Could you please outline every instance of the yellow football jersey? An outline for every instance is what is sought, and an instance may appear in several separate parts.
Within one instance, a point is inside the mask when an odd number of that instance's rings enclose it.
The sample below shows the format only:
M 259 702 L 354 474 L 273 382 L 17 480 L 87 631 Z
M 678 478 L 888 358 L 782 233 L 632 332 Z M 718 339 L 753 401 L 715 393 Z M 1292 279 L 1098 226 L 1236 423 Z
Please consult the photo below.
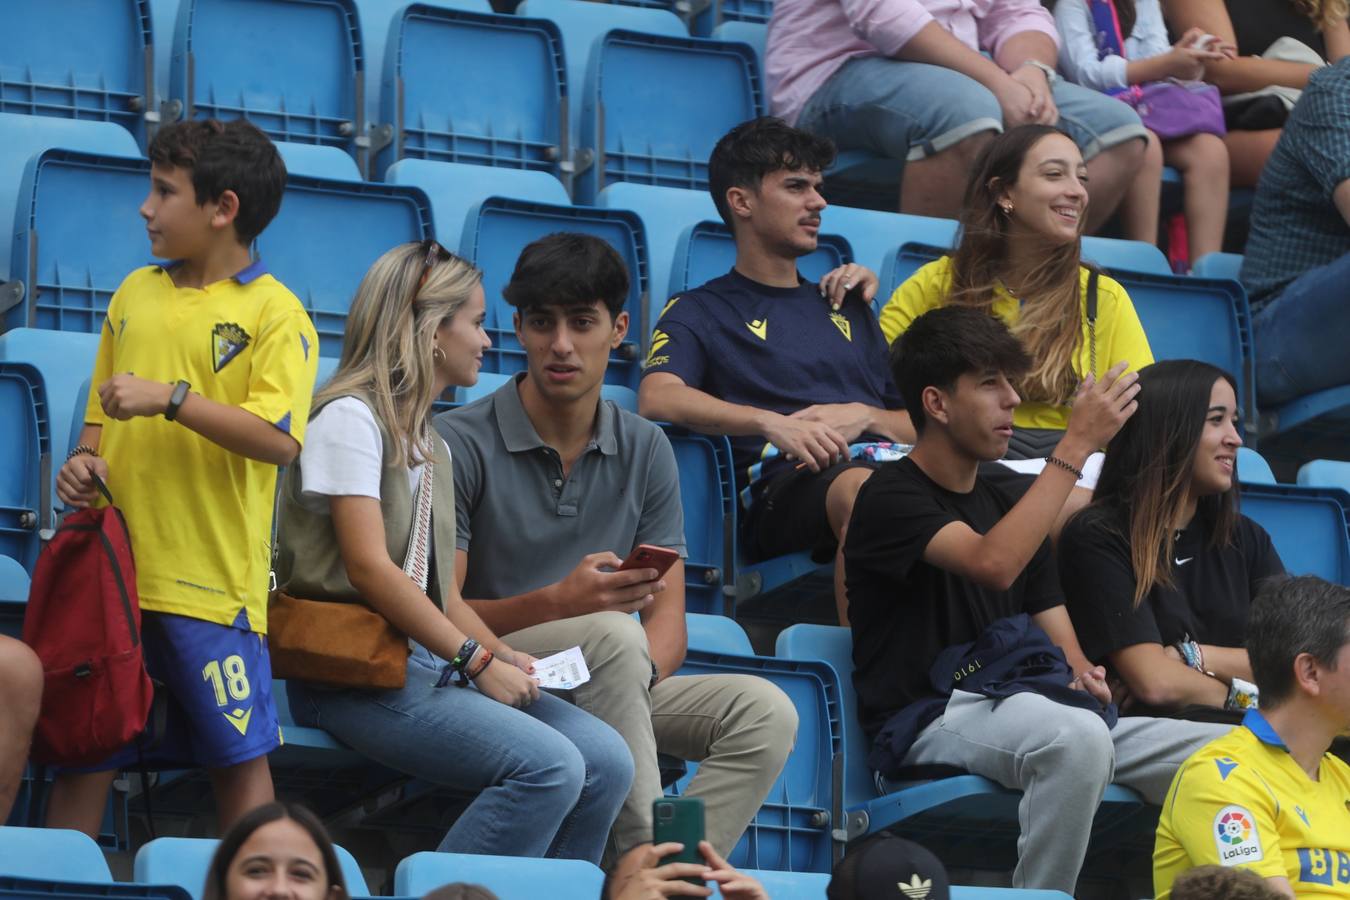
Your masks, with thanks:
M 1283 741 L 1259 712 L 1249 711 L 1240 727 L 1196 752 L 1179 768 L 1163 805 L 1153 857 L 1155 893 L 1160 900 L 1169 899 L 1174 879 L 1188 869 L 1203 865 L 1240 866 L 1265 877 L 1285 876 L 1299 898 L 1347 898 L 1350 890 L 1350 766 L 1328 753 L 1321 758 L 1318 781 L 1312 781 L 1289 753 Z
M 271 531 L 277 466 L 234 454 L 182 425 L 157 416 L 118 421 L 104 416 L 97 387 L 114 374 L 126 373 L 161 382 L 189 381 L 192 391 L 208 399 L 246 409 L 302 442 L 318 363 L 318 336 L 298 298 L 268 274 L 259 260 L 232 278 L 198 289 L 177 287 L 166 269 L 153 265 L 131 272 L 112 298 L 101 336 L 84 421 L 103 428 L 98 451 L 109 465 L 109 488 L 126 517 L 136 563 L 141 608 L 176 614 L 265 633 Z

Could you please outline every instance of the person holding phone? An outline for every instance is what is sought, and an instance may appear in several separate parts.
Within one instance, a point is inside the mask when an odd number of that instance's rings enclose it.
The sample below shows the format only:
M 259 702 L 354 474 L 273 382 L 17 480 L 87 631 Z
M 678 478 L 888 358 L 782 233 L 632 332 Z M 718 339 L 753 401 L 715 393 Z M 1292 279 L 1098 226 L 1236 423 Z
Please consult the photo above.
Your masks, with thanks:
M 651 839 L 651 803 L 662 795 L 657 751 L 700 763 L 685 795 L 703 798 L 707 808 L 707 840 L 718 853 L 730 853 L 776 779 L 795 739 L 797 716 L 790 699 L 768 680 L 743 675 L 679 676 L 686 649 L 684 594 L 685 539 L 677 467 L 670 443 L 657 425 L 600 398 L 609 356 L 627 334 L 629 277 L 615 249 L 594 236 L 557 232 L 526 246 L 503 293 L 515 310 L 514 329 L 527 358 L 527 369 L 492 394 L 437 417 L 435 424 L 455 458 L 456 577 L 471 607 L 512 647 L 540 658 L 579 645 L 592 678 L 571 693 L 577 705 L 613 726 L 628 743 L 635 765 L 634 785 L 613 828 L 618 851 Z M 624 557 L 646 544 L 653 563 L 662 551 L 679 556 L 663 575 L 657 565 L 624 566 Z

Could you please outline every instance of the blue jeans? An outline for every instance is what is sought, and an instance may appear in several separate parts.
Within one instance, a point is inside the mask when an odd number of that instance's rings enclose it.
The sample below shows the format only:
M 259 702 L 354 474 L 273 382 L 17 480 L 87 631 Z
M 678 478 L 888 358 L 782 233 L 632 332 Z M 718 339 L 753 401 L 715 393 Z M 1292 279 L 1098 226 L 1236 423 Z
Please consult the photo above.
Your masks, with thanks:
M 438 849 L 447 852 L 583 859 L 598 864 L 613 822 L 631 786 L 633 759 L 623 739 L 605 723 L 559 698 L 545 693 L 523 711 L 495 701 L 472 688 L 433 687 L 444 663 L 414 643 L 404 689 L 380 692 L 325 689 L 290 680 L 287 685 L 292 714 L 300 725 L 323 728 L 341 742 L 381 764 L 435 784 L 479 793 L 442 839 Z
M 1332 262 L 1306 271 L 1253 314 L 1253 323 L 1258 401 L 1262 404 L 1279 404 L 1328 388 L 1350 384 L 1350 357 L 1344 350 L 1344 327 L 1350 320 L 1346 307 L 1350 294 L 1350 253 Z
M 801 128 L 831 137 L 841 150 L 857 149 L 900 160 L 916 161 L 932 156 L 977 133 L 1002 131 L 1002 110 L 992 92 L 970 77 L 946 67 L 874 56 L 850 59 L 807 101 L 796 123 Z M 1058 125 L 1076 141 L 1085 159 L 1132 139 L 1146 139 L 1147 133 L 1137 113 L 1125 103 L 1096 91 L 1058 79 L 1051 89 L 1060 114 Z

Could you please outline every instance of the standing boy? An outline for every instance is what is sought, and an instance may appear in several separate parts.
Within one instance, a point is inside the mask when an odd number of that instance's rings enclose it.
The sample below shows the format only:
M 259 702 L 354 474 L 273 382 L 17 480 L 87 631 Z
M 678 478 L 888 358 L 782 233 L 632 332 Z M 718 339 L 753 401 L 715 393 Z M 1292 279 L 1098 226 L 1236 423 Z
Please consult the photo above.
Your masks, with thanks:
M 127 520 L 136 561 L 147 667 L 170 697 L 168 726 L 148 762 L 168 766 L 204 766 L 213 784 L 221 832 L 251 808 L 274 798 L 266 754 L 280 743 L 265 634 L 270 533 L 277 466 L 288 464 L 299 452 L 317 368 L 317 333 L 297 298 L 250 257 L 250 245 L 279 210 L 287 173 L 277 149 L 249 122 L 201 120 L 167 126 L 150 143 L 151 188 L 140 209 L 155 257 L 173 262 L 136 269 L 112 297 L 103 327 L 80 441 L 57 476 L 57 494 L 67 505 L 87 506 L 98 498 L 92 476 L 104 478 Z M 90 770 L 61 772 L 53 786 L 46 824 L 97 833 L 108 788 L 117 770 L 137 759 L 134 745 Z
M 1099 383 L 1088 376 L 1077 395 L 1067 430 L 1041 473 L 1018 500 L 1018 490 L 990 481 L 979 472 L 980 463 L 1000 459 L 1006 451 L 1019 396 L 1011 384 L 1029 368 L 1027 353 L 1002 323 L 982 309 L 949 305 L 919 316 L 895 345 L 893 373 L 919 436 L 912 454 L 877 471 L 858 495 L 844 551 L 853 640 L 854 682 L 864 729 L 873 741 L 868 765 L 889 779 L 911 766 L 953 765 L 1022 791 L 1015 887 L 1073 892 L 1098 803 L 1113 780 L 1136 789 L 1150 802 L 1159 803 L 1176 768 L 1194 749 L 1227 730 L 1223 726 L 1143 717 L 1116 718 L 1102 670 L 1084 658 L 1067 613 L 1047 538 L 1089 454 L 1109 440 L 1134 411 L 1137 376 L 1118 365 Z M 969 643 L 958 666 L 937 664 L 946 649 Z M 957 685 L 945 699 L 935 688 L 939 676 Z M 1007 665 L 1008 671 L 989 685 L 981 682 Z M 1034 658 L 1036 665 L 1009 665 L 1019 658 Z

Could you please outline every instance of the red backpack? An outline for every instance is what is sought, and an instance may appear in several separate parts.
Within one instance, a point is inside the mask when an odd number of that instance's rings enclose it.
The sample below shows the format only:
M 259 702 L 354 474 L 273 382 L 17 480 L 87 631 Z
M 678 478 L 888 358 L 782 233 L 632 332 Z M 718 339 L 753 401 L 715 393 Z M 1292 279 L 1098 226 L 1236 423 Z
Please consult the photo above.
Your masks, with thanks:
M 71 766 L 96 764 L 131 742 L 145 727 L 153 702 L 153 686 L 145 668 L 141 638 L 141 618 L 131 545 L 125 521 L 102 480 L 94 478 L 109 506 L 98 509 L 81 509 L 67 514 L 36 562 L 24 622 L 23 639 L 38 655 L 45 670 L 41 712 L 34 735 L 31 754 L 35 762 Z

